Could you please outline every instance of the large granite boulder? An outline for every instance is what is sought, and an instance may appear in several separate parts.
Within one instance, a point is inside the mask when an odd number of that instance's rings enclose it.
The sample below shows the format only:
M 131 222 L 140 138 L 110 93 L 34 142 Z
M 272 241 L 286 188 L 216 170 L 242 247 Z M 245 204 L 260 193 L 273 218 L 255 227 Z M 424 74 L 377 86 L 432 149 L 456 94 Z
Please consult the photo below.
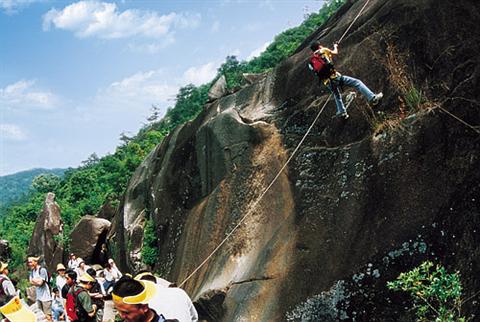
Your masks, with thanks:
M 480 170 L 480 142 L 478 134 L 480 94 L 479 29 L 476 24 L 480 17 L 476 0 L 372 0 L 341 44 L 336 66 L 343 73 L 360 78 L 375 91 L 384 91 L 384 99 L 374 112 L 360 96 L 351 104 L 349 121 L 330 118 L 336 111 L 331 101 L 287 167 L 280 172 L 328 97 L 305 65 L 310 55 L 309 42 L 316 39 L 329 46 L 339 39 L 365 2 L 348 0 L 338 13 L 303 43 L 292 56 L 262 78 L 237 92 L 212 101 L 195 120 L 177 128 L 150 154 L 133 175 L 114 221 L 110 241 L 123 268 L 132 271 L 143 265 L 138 255 L 142 242 L 137 234 L 146 220 L 153 220 L 159 256 L 154 269 L 167 279 L 181 284 L 228 236 L 226 241 L 183 286 L 196 302 L 204 319 L 214 321 L 413 321 L 409 299 L 386 289 L 386 282 L 428 259 L 445 265 L 449 271 L 461 271 L 465 299 L 474 296 L 480 287 Z M 406 83 L 425 96 L 417 107 L 407 107 L 405 93 L 398 83 L 398 75 L 408 75 Z M 464 315 L 480 318 L 480 308 L 474 300 L 463 304 Z M 470 124 L 473 129 L 441 110 L 438 105 Z M 247 213 L 245 220 L 234 233 L 229 233 Z M 265 189 L 278 174 L 276 181 L 264 195 Z M 131 245 L 132 235 L 135 239 L 134 250 Z
M 82 258 L 86 263 L 91 264 L 99 263 L 103 264 L 105 255 L 100 253 L 105 251 L 105 246 L 101 245 L 106 245 L 106 238 L 110 229 L 111 224 L 108 220 L 101 218 L 97 218 L 93 216 L 86 215 L 79 221 L 72 231 L 70 235 L 71 242 L 70 247 L 70 251 L 74 253 L 78 257 Z
M 50 272 L 54 272 L 57 264 L 63 262 L 63 245 L 56 241 L 62 238 L 55 238 L 62 235 L 63 224 L 59 205 L 55 201 L 55 193 L 47 193 L 42 211 L 37 218 L 32 236 L 29 243 L 28 252 L 29 255 L 40 256 L 42 257 L 42 261 Z

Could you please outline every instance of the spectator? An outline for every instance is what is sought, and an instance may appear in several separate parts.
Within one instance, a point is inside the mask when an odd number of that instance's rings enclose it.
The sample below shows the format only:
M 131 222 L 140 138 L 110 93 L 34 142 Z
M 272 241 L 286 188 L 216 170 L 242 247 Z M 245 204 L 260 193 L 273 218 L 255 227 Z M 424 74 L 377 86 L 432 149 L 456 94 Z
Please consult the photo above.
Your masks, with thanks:
M 48 284 L 49 278 L 47 270 L 39 265 L 39 257 L 35 257 L 31 256 L 27 260 L 28 267 L 32 270 L 29 275 L 29 281 L 31 285 L 35 286 L 36 294 L 36 303 L 39 309 L 45 314 L 47 321 L 52 322 L 52 314 L 51 309 L 52 303 L 52 299 L 50 291 Z
M 75 317 L 74 317 L 68 313 L 70 321 L 75 322 L 92 322 L 96 321 L 95 315 L 96 313 L 96 305 L 92 303 L 91 297 L 88 292 L 92 287 L 95 279 L 86 273 L 78 278 L 79 282 L 78 284 L 74 284 L 70 288 L 69 292 L 67 295 L 67 312 L 69 312 L 68 303 L 70 303 L 68 297 L 73 298 L 73 302 L 75 306 Z
M 64 320 L 64 309 L 63 300 L 60 296 L 59 291 L 59 289 L 55 287 L 53 290 L 52 303 L 52 309 L 53 321 L 58 322 L 56 321 Z
M 73 286 L 76 284 L 77 276 L 76 272 L 74 270 L 68 269 L 65 273 L 66 283 L 63 287 L 61 291 L 62 298 L 66 299 L 67 297 L 68 292 L 72 286 Z
M 12 282 L 8 276 L 9 272 L 8 265 L 7 263 L 0 262 L 0 300 L 4 300 L 4 302 L 7 297 L 13 297 L 17 294 L 14 286 Z
M 155 284 L 149 281 L 140 280 L 140 281 L 134 279 L 129 276 L 124 276 L 114 285 L 113 290 L 112 297 L 114 305 L 120 316 L 125 322 L 172 321 L 180 321 L 175 319 L 165 319 L 163 315 L 149 307 L 149 302 L 154 296 L 157 289 Z
M 77 259 L 75 254 L 74 253 L 70 253 L 70 258 L 67 264 L 68 268 L 71 269 L 75 270 L 78 267 L 79 263 L 79 259 Z
M 83 259 L 82 258 L 78 258 L 78 267 L 76 268 L 77 276 L 82 276 L 86 273 L 88 268 L 90 268 L 90 266 L 86 265 Z
M 99 281 L 97 277 L 96 279 L 96 271 L 92 268 L 88 268 L 87 272 L 90 276 L 95 277 L 95 281 L 92 286 L 93 287 L 89 290 L 89 294 L 92 300 L 92 303 L 96 305 L 97 306 L 96 315 L 96 320 L 97 322 L 101 322 L 103 321 L 104 309 L 104 299 L 106 294 L 102 284 Z
M 62 290 L 63 287 L 66 283 L 66 278 L 65 273 L 66 269 L 64 265 L 61 263 L 58 264 L 56 269 L 58 274 L 55 281 L 55 284 L 58 290 Z
M 180 288 L 168 286 L 167 287 L 163 279 L 158 280 L 152 273 L 146 271 L 139 274 L 134 278 L 137 280 L 144 280 L 156 283 L 157 290 L 155 296 L 150 300 L 149 305 L 154 310 L 163 314 L 167 318 L 175 318 L 182 322 L 198 322 L 198 314 L 190 298 L 186 292 Z
M 110 287 L 114 285 L 116 281 L 118 281 L 122 276 L 122 274 L 117 267 L 113 259 L 109 259 L 106 265 L 105 264 L 104 275 L 105 281 L 103 286 L 107 293 Z

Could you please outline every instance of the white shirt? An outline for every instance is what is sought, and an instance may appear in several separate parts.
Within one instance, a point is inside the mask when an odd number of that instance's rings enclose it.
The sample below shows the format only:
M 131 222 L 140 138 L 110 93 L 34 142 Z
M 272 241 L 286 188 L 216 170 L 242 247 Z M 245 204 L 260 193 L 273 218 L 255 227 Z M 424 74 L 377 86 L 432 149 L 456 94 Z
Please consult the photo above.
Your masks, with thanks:
M 44 280 L 44 282 L 42 286 L 35 286 L 36 294 L 36 300 L 44 302 L 45 301 L 51 301 L 52 299 L 51 295 L 47 281 L 48 281 L 48 274 L 45 268 L 38 266 L 37 269 L 32 270 L 30 273 L 30 280 L 32 279 L 36 279 L 40 278 L 40 279 Z
M 5 294 L 9 296 L 15 296 L 16 294 L 15 288 L 13 284 L 9 278 L 5 275 L 4 274 L 0 274 L 0 276 L 3 280 L 0 286 L 1 287 L 3 288 Z
M 79 263 L 78 258 L 77 258 L 74 260 L 70 259 L 67 264 L 68 268 L 75 270 L 78 267 Z
M 156 285 L 157 290 L 155 296 L 149 301 L 149 307 L 156 311 L 158 314 L 162 314 L 167 319 L 177 319 L 181 322 L 198 322 L 198 314 L 191 300 L 185 291 L 179 288 L 166 288 L 160 285 Z
M 63 287 L 66 283 L 66 278 L 60 275 L 59 274 L 56 278 L 56 283 L 55 283 L 58 290 L 61 292 L 61 291 Z
M 112 266 L 109 270 L 105 268 L 104 271 L 104 276 L 106 281 L 116 281 L 122 277 L 122 273 L 120 272 L 116 266 Z

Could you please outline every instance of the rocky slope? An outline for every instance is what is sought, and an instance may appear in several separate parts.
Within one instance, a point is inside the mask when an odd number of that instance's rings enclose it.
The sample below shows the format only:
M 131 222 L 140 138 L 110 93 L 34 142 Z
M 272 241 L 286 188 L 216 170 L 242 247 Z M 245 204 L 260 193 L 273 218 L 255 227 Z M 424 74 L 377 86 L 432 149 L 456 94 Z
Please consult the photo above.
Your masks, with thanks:
M 294 159 L 247 219 L 220 250 L 186 283 L 185 288 L 199 304 L 200 313 L 209 321 L 414 321 L 408 298 L 387 290 L 384 283 L 428 259 L 444 264 L 451 271 L 460 270 L 466 299 L 480 289 L 480 154 L 479 30 L 480 8 L 475 0 L 372 0 L 341 45 L 336 67 L 343 73 L 361 78 L 370 88 L 386 93 L 383 102 L 374 113 L 360 96 L 352 105 L 348 122 L 332 118 L 335 106 L 331 101 Z M 317 39 L 328 45 L 338 40 L 365 1 L 348 1 L 337 14 L 301 45 L 295 54 L 258 82 L 208 104 L 197 119 L 178 128 L 153 151 L 132 177 L 119 211 L 113 220 L 108 244 L 122 268 L 134 271 L 142 267 L 141 254 L 145 221 L 151 218 L 155 224 L 159 255 L 155 269 L 168 279 L 180 283 L 202 262 L 248 211 L 285 162 L 309 126 L 327 96 L 306 67 L 310 40 Z M 477 295 L 464 304 L 464 314 L 478 319 L 480 314 Z M 449 111 L 470 125 L 463 123 L 443 111 Z M 423 99 L 411 99 L 421 91 Z

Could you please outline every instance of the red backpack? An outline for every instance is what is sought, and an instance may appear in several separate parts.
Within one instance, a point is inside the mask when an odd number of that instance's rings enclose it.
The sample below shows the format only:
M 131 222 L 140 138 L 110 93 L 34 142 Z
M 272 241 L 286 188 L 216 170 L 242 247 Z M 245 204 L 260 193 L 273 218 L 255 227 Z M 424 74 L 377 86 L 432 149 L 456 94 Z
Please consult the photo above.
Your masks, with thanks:
M 82 289 L 77 289 L 76 291 L 72 292 L 69 290 L 66 297 L 66 306 L 65 304 L 66 309 L 66 313 L 70 321 L 78 321 L 79 319 L 78 313 L 77 310 L 76 305 L 78 294 L 86 290 Z
M 317 76 L 321 79 L 326 79 L 330 77 L 334 71 L 333 66 L 333 64 L 320 55 L 315 53 L 311 56 L 311 57 L 308 64 L 310 69 L 317 74 Z

